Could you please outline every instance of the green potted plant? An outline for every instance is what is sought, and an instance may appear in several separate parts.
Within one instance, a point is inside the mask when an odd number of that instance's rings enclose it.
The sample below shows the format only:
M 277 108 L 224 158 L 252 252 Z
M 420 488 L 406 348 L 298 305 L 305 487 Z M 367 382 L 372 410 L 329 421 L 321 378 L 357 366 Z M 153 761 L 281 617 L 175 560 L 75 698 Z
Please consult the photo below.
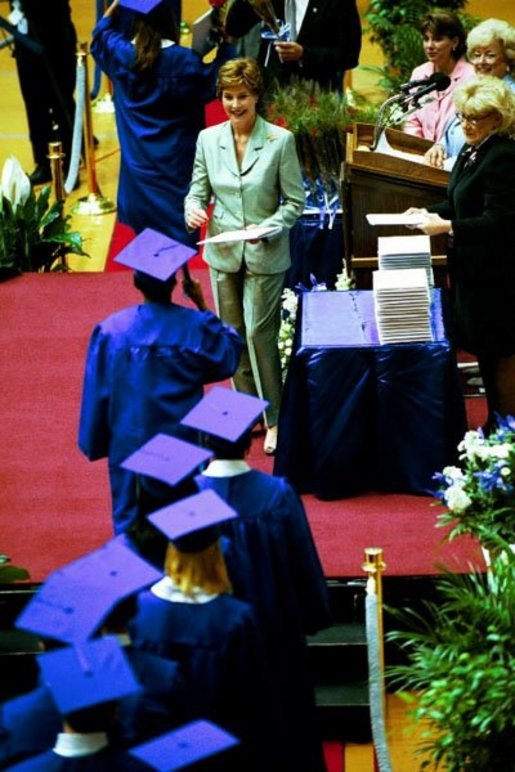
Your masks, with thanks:
M 10 558 L 4 554 L 0 554 L 0 585 L 23 580 L 30 578 L 29 572 L 24 568 L 12 564 Z
M 4 164 L 0 187 L 0 279 L 26 272 L 36 271 L 65 270 L 64 257 L 68 252 L 85 256 L 82 246 L 82 236 L 77 232 L 71 230 L 70 216 L 63 216 L 63 203 L 58 201 L 50 203 L 51 186 L 45 186 L 37 196 L 17 159 L 11 156 Z
M 509 544 L 515 543 L 515 417 L 509 416 L 505 419 L 498 417 L 498 427 L 486 437 L 482 430 L 468 431 L 458 448 L 461 465 L 447 467 L 434 476 L 440 485 L 436 495 L 448 509 L 438 516 L 437 526 L 451 526 L 449 540 L 461 534 L 470 534 L 478 538 L 484 549 L 497 548 L 497 536 Z
M 411 705 L 410 713 L 422 726 L 420 752 L 424 757 L 419 769 L 438 769 L 442 763 L 448 772 L 507 772 L 512 769 L 515 756 L 515 691 L 513 687 L 515 610 L 515 556 L 508 550 L 492 559 L 490 570 L 486 573 L 456 574 L 448 573 L 437 581 L 442 602 L 425 602 L 423 611 L 390 609 L 390 613 L 401 623 L 403 630 L 387 633 L 387 640 L 400 646 L 406 658 L 403 664 L 388 667 L 387 672 L 392 684 Z

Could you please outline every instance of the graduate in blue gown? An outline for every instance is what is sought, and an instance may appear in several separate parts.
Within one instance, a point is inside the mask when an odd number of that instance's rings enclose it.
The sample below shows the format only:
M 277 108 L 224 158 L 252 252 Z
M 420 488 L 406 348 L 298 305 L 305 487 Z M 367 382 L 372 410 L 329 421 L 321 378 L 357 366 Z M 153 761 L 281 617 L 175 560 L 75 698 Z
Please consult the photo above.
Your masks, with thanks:
M 41 754 L 4 768 L 24 772 L 90 772 L 111 772 L 115 770 L 146 770 L 148 766 L 110 743 L 109 733 L 116 723 L 118 700 L 138 693 L 141 689 L 117 642 L 106 638 L 91 642 L 81 641 L 79 648 L 67 647 L 40 655 L 38 660 L 42 673 L 42 679 L 52 694 L 61 716 L 61 728 L 51 749 Z
M 163 579 L 138 596 L 138 611 L 129 629 L 135 646 L 179 662 L 194 712 L 200 717 L 211 720 L 240 739 L 240 756 L 235 769 L 249 771 L 279 770 L 270 756 L 271 749 L 278 740 L 278 730 L 272 719 L 275 714 L 275 691 L 273 700 L 263 654 L 261 637 L 252 610 L 248 604 L 231 596 L 231 588 L 220 546 L 218 528 L 212 526 L 174 539 L 168 546 Z M 158 528 L 171 534 L 184 512 L 188 521 L 192 521 L 201 510 L 215 523 L 218 516 L 217 507 L 222 507 L 222 518 L 227 507 L 214 493 L 210 492 L 189 497 L 160 510 L 149 517 Z
M 131 596 L 118 604 L 102 624 L 100 634 L 116 635 L 137 680 L 142 687 L 141 691 L 124 697 L 117 702 L 117 722 L 109 733 L 109 739 L 118 747 L 127 747 L 147 740 L 180 725 L 191 718 L 191 713 L 188 709 L 188 698 L 180 668 L 176 662 L 133 647 L 126 631 L 127 622 L 135 613 L 135 597 Z M 49 689 L 44 683 L 40 683 L 36 688 L 7 702 L 0 706 L 0 768 L 52 748 L 62 725 L 61 715 Z
M 215 98 L 215 81 L 219 66 L 232 54 L 232 48 L 224 43 L 219 47 L 217 59 L 210 64 L 204 64 L 198 54 L 189 48 L 178 45 L 179 38 L 177 25 L 166 2 L 141 2 L 141 9 L 151 8 L 148 13 L 134 13 L 135 24 L 132 36 L 125 36 L 119 24 L 118 0 L 114 1 L 94 29 L 91 52 L 95 60 L 113 83 L 117 127 L 121 153 L 121 160 L 118 190 L 118 219 L 138 233 L 147 227 L 155 228 L 184 243 L 193 244 L 196 237 L 186 230 L 183 204 L 191 177 L 197 135 L 204 126 L 204 105 Z
M 178 427 L 180 419 L 202 397 L 204 384 L 228 378 L 233 374 L 238 364 L 242 343 L 238 334 L 209 311 L 201 311 L 181 306 L 171 301 L 171 293 L 176 282 L 173 276 L 166 282 L 153 279 L 149 274 L 136 272 L 135 284 L 144 294 L 145 302 L 114 313 L 94 328 L 87 353 L 78 439 L 80 448 L 91 461 L 108 456 L 115 533 L 124 532 L 137 516 L 138 506 L 135 475 L 119 466 L 129 455 L 157 433 L 180 433 Z M 206 308 L 198 282 L 192 295 L 200 308 Z M 146 234 L 140 234 L 124 251 L 139 249 L 139 241 Z M 156 234 L 155 240 L 157 252 L 169 240 Z
M 215 431 L 224 437 L 247 427 L 249 417 L 255 421 L 259 415 L 259 405 L 254 416 L 248 413 L 247 405 L 260 401 L 216 385 L 183 420 L 184 424 L 204 431 L 205 444 L 215 452 L 215 458 L 195 481 L 201 490 L 213 490 L 239 513 L 239 517 L 222 522 L 219 528 L 230 544 L 225 557 L 235 596 L 252 604 L 263 636 L 277 700 L 283 716 L 284 743 L 292 769 L 313 772 L 323 768 L 321 745 L 317 735 L 313 686 L 309 667 L 306 637 L 330 625 L 331 619 L 326 583 L 302 502 L 286 480 L 250 468 L 244 458 L 251 444 L 251 432 L 244 432 L 237 441 L 231 442 L 214 435 Z

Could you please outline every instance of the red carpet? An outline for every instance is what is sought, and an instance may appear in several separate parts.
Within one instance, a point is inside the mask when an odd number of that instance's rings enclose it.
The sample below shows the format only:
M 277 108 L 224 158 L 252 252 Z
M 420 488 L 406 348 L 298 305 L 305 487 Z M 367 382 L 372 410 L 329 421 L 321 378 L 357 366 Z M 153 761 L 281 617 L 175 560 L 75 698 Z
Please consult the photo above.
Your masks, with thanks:
M 0 379 L 2 386 L 2 415 L 3 441 L 0 445 L 1 513 L 2 530 L 0 550 L 30 571 L 32 581 L 42 581 L 51 570 L 95 548 L 111 536 L 110 503 L 105 460 L 89 463 L 77 449 L 76 438 L 84 359 L 88 339 L 94 323 L 119 308 L 138 301 L 140 295 L 133 289 L 129 272 L 116 273 L 50 274 L 44 275 L 28 274 L 0 284 L 0 305 L 2 309 Z M 459 540 L 450 545 L 441 545 L 442 531 L 434 528 L 435 509 L 427 497 L 371 494 L 334 502 L 321 502 L 310 496 L 304 497 L 309 518 L 327 576 L 363 576 L 361 566 L 365 546 L 382 546 L 388 566 L 386 575 L 422 575 L 438 572 L 437 564 L 445 563 L 466 570 L 469 561 L 481 561 L 477 546 L 467 540 Z M 255 466 L 271 472 L 272 460 L 261 451 L 262 438 L 255 439 L 250 461 Z M 196 273 L 206 285 L 207 271 Z

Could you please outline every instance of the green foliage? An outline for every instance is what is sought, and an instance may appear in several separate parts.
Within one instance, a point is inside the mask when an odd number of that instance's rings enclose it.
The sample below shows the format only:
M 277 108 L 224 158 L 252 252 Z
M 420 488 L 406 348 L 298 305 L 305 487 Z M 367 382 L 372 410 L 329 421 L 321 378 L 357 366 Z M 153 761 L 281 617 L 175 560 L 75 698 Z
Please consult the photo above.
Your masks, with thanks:
M 460 467 L 450 466 L 434 476 L 440 485 L 436 495 L 447 506 L 447 511 L 438 517 L 438 526 L 451 526 L 449 540 L 460 534 L 474 534 L 487 548 L 491 540 L 499 537 L 509 542 L 515 542 L 515 417 L 509 416 L 499 419 L 499 426 L 486 437 L 481 430 L 467 432 L 458 446 Z
M 0 553 L 0 584 L 4 584 L 22 580 L 29 579 L 30 575 L 26 569 L 10 564 L 10 558 L 6 555 Z
M 0 196 L 0 278 L 18 274 L 24 272 L 62 270 L 62 265 L 59 261 L 67 253 L 86 255 L 82 247 L 82 236 L 77 232 L 70 230 L 70 216 L 63 216 L 63 202 L 50 202 L 51 186 L 45 186 L 37 196 L 32 188 L 25 197 L 13 203 L 4 195 Z
M 504 543 L 505 550 L 492 561 L 491 569 L 486 575 L 475 573 L 469 575 L 447 574 L 438 581 L 443 600 L 441 604 L 426 602 L 424 614 L 408 610 L 388 609 L 406 631 L 389 632 L 387 640 L 398 643 L 408 657 L 407 664 L 388 667 L 387 671 L 396 687 L 408 691 L 408 700 L 415 691 L 418 697 L 410 711 L 414 719 L 424 725 L 420 753 L 430 758 L 420 765 L 421 770 L 444 762 L 448 772 L 499 772 L 512 769 L 515 750 L 514 632 L 515 628 L 515 557 Z

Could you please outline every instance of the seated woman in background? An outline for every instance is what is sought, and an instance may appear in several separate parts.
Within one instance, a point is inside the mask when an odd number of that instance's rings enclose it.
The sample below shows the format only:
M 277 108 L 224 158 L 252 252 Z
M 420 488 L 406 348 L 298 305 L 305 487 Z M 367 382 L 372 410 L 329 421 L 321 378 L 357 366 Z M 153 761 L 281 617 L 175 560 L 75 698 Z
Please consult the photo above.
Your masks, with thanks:
M 488 405 L 488 419 L 484 429 L 489 432 L 496 424 L 496 412 L 502 416 L 515 415 L 515 228 L 515 107 L 515 95 L 501 79 L 485 76 L 465 83 L 456 90 L 455 100 L 466 143 L 459 155 L 451 175 L 445 200 L 425 209 L 409 209 L 408 213 L 422 213 L 420 230 L 429 235 L 449 234 L 448 265 L 456 346 L 476 355 Z
M 482 22 L 470 31 L 467 38 L 467 56 L 474 68 L 477 77 L 488 76 L 501 78 L 515 92 L 515 79 L 512 74 L 515 66 L 515 28 L 506 22 L 498 19 L 491 18 Z M 428 164 L 437 168 L 451 169 L 458 154 L 465 143 L 465 139 L 459 117 L 455 114 L 447 123 L 443 135 L 436 144 L 427 151 L 425 157 Z
M 409 117 L 404 124 L 403 130 L 410 134 L 433 141 L 439 139 L 448 120 L 454 113 L 453 93 L 456 87 L 474 75 L 474 68 L 464 59 L 466 35 L 460 20 L 455 14 L 445 11 L 437 11 L 427 14 L 421 25 L 424 50 L 428 61 L 413 70 L 410 80 L 418 80 L 431 77 L 436 72 L 440 72 L 450 77 L 451 83 L 445 90 L 433 92 L 426 103 Z

